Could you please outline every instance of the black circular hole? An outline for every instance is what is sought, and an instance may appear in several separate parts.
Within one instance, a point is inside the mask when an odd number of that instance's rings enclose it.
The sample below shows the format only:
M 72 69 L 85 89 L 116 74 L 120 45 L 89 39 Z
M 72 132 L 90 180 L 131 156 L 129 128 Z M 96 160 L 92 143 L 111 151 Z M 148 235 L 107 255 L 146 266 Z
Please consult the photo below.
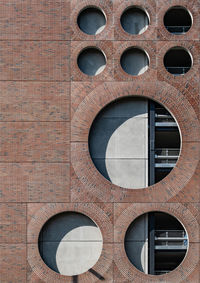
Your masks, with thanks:
M 192 58 L 188 51 L 185 49 L 181 47 L 174 47 L 170 49 L 169 49 L 165 55 L 164 58 L 164 65 L 167 71 L 172 74 L 176 76 L 178 76 L 183 75 L 189 71 L 192 65 Z
M 164 17 L 164 24 L 166 28 L 170 33 L 179 35 L 180 34 L 184 34 L 184 33 L 188 32 L 192 25 L 192 20 L 191 15 L 187 9 L 181 6 L 174 6 L 167 11 Z

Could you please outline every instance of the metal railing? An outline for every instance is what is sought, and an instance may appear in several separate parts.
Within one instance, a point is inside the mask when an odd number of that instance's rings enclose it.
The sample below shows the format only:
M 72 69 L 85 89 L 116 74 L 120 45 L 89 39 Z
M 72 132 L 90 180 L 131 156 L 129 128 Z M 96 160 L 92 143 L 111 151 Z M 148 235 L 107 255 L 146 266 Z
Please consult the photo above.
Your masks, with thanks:
M 188 67 L 183 66 L 185 67 L 183 67 L 179 66 L 181 67 L 177 66 L 179 67 L 172 66 L 168 66 L 167 68 L 166 66 L 167 71 L 174 75 L 182 75 L 186 73 L 190 70 L 191 67 L 190 66 Z
M 166 26 L 166 28 L 170 33 L 177 34 L 183 34 L 187 32 L 190 28 L 192 26 Z
M 187 235 L 184 230 L 155 230 L 155 249 L 158 250 L 168 249 L 175 250 L 183 250 L 187 249 L 188 243 Z
M 180 153 L 180 149 L 178 148 L 156 148 L 155 151 L 155 166 L 156 168 L 165 167 L 169 168 L 174 167 L 176 163 Z
M 184 230 L 180 230 L 174 229 L 176 230 L 155 230 L 155 239 L 167 239 L 165 238 L 169 239 L 169 238 L 174 240 L 175 239 L 181 239 L 179 240 L 187 239 L 187 236 L 185 231 Z

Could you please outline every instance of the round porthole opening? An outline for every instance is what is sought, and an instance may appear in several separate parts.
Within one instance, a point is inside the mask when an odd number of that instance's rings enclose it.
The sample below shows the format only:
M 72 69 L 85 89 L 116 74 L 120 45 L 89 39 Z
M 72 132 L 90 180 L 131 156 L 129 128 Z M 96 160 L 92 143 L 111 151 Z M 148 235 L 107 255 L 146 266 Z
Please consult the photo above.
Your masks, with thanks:
M 192 65 L 192 57 L 191 55 L 185 48 L 177 46 L 178 47 L 174 47 L 168 50 L 164 57 L 164 65 L 167 71 L 175 76 L 178 76 L 183 75 L 189 71 L 191 69 Z
M 87 271 L 95 265 L 101 255 L 103 243 L 101 231 L 95 223 L 88 217 L 80 213 L 74 212 L 63 212 L 52 217 L 45 223 L 39 235 L 38 243 L 40 255 L 47 266 L 54 271 L 62 275 L 73 276 L 81 274 Z
M 148 56 L 145 51 L 139 48 L 135 47 L 131 47 L 124 51 L 124 52 L 121 57 L 120 61 L 122 69 L 127 73 L 130 75 L 136 76 L 141 75 L 145 72 L 146 72 L 149 66 L 149 60 Z
M 156 275 L 160 275 L 168 273 L 177 268 L 183 261 L 186 255 L 189 243 L 187 233 L 185 229 L 178 219 L 171 215 L 160 211 L 155 211 L 144 214 L 135 219 L 131 224 L 126 232 L 124 244 L 126 253 L 129 260 L 138 270 L 147 274 Z
M 175 7 L 171 7 L 166 13 L 164 17 L 164 24 L 166 28 L 170 33 L 178 35 L 184 34 L 189 31 L 192 25 L 192 16 L 190 12 L 184 7 L 180 6 L 173 6 Z
M 138 35 L 144 33 L 147 29 L 149 25 L 149 18 L 146 12 L 141 8 L 136 6 L 132 6 L 132 7 L 127 8 L 123 13 L 120 19 L 121 25 L 124 30 L 128 33 L 134 35 Z
M 105 69 L 106 65 L 106 60 L 105 56 L 102 51 L 98 49 L 93 47 L 90 47 L 85 49 L 79 54 L 77 62 L 80 69 L 84 74 L 91 76 L 95 76 L 99 74 Z
M 168 175 L 175 166 L 179 156 L 181 140 L 178 126 L 172 114 L 162 105 L 152 100 L 142 97 L 136 97 L 132 96 L 122 98 L 110 103 L 101 110 L 94 120 L 90 129 L 89 138 L 89 149 L 91 158 L 98 171 L 108 180 L 112 183 L 121 187 L 129 189 L 139 189 L 147 187 L 160 181 Z
M 80 29 L 85 33 L 89 35 L 96 35 L 102 32 L 104 29 L 106 25 L 106 18 L 104 14 L 99 8 L 95 7 L 87 7 L 81 11 L 78 17 L 77 22 Z

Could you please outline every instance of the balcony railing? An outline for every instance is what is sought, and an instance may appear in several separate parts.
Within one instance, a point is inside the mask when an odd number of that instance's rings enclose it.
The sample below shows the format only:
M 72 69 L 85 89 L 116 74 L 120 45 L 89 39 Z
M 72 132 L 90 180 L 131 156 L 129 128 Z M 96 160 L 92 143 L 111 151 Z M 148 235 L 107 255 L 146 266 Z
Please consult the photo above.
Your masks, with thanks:
M 166 28 L 170 33 L 177 34 L 183 34 L 187 32 L 190 28 L 192 26 L 166 26 Z
M 155 249 L 158 250 L 183 250 L 187 249 L 188 243 L 187 235 L 184 230 L 155 230 Z
M 179 156 L 180 150 L 181 149 L 175 148 L 156 148 L 155 151 L 155 167 L 159 168 L 163 167 L 161 168 L 173 168 L 175 165 Z
M 179 66 L 181 67 L 177 66 L 179 67 L 173 66 L 169 66 L 165 68 L 167 69 L 167 71 L 174 75 L 182 75 L 186 73 L 190 70 L 191 67 L 190 66 L 186 67 L 186 66 L 183 67 Z

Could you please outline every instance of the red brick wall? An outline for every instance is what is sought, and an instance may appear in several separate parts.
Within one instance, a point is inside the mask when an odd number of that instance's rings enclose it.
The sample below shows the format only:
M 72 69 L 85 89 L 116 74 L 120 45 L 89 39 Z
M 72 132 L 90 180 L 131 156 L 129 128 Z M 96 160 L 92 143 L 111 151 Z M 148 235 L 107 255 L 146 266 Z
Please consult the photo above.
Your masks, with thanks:
M 62 211 L 76 211 L 86 214 L 96 222 L 102 231 L 104 242 L 102 254 L 98 262 L 93 268 L 96 273 L 87 272 L 79 276 L 76 280 L 87 283 L 100 281 L 121 283 L 130 282 L 138 282 L 196 283 L 200 282 L 200 135 L 199 77 L 200 25 L 199 17 L 200 5 L 198 0 L 135 0 L 10 0 L 0 0 L 0 283 L 76 282 L 74 278 L 62 276 L 49 269 L 40 258 L 37 245 L 37 239 L 41 228 L 48 218 Z M 178 122 L 182 136 L 182 146 L 181 155 L 176 166 L 166 178 L 157 184 L 142 190 L 127 190 L 113 185 L 97 172 L 91 160 L 88 150 L 88 134 L 92 121 L 102 107 L 118 97 L 128 96 L 134 94 L 157 100 L 173 113 Z M 185 259 L 179 267 L 168 274 L 160 276 L 145 275 L 130 264 L 125 253 L 123 242 L 125 232 L 130 223 L 139 215 L 152 210 L 160 210 L 171 214 L 178 218 L 187 229 L 189 237 L 189 248 Z M 135 36 L 126 34 L 120 26 L 120 15 L 128 5 L 136 5 L 144 7 L 150 16 L 150 26 L 144 34 Z M 107 25 L 103 32 L 96 36 L 85 35 L 79 29 L 76 22 L 79 11 L 87 5 L 95 5 L 103 9 L 107 17 Z M 96 46 L 104 51 L 108 60 L 105 70 L 95 78 L 82 74 L 77 65 L 77 57 L 80 51 L 87 46 Z M 193 57 L 193 66 L 187 74 L 181 77 L 173 77 L 164 69 L 163 58 L 167 50 L 174 46 L 182 46 L 189 49 Z M 120 65 L 120 56 L 128 46 L 136 46 L 144 48 L 149 53 L 150 63 L 148 71 L 139 77 L 133 77 L 125 73 Z M 163 17 L 167 9 L 175 5 L 184 5 L 193 14 L 193 26 L 187 34 L 178 36 L 168 33 L 163 24 Z

